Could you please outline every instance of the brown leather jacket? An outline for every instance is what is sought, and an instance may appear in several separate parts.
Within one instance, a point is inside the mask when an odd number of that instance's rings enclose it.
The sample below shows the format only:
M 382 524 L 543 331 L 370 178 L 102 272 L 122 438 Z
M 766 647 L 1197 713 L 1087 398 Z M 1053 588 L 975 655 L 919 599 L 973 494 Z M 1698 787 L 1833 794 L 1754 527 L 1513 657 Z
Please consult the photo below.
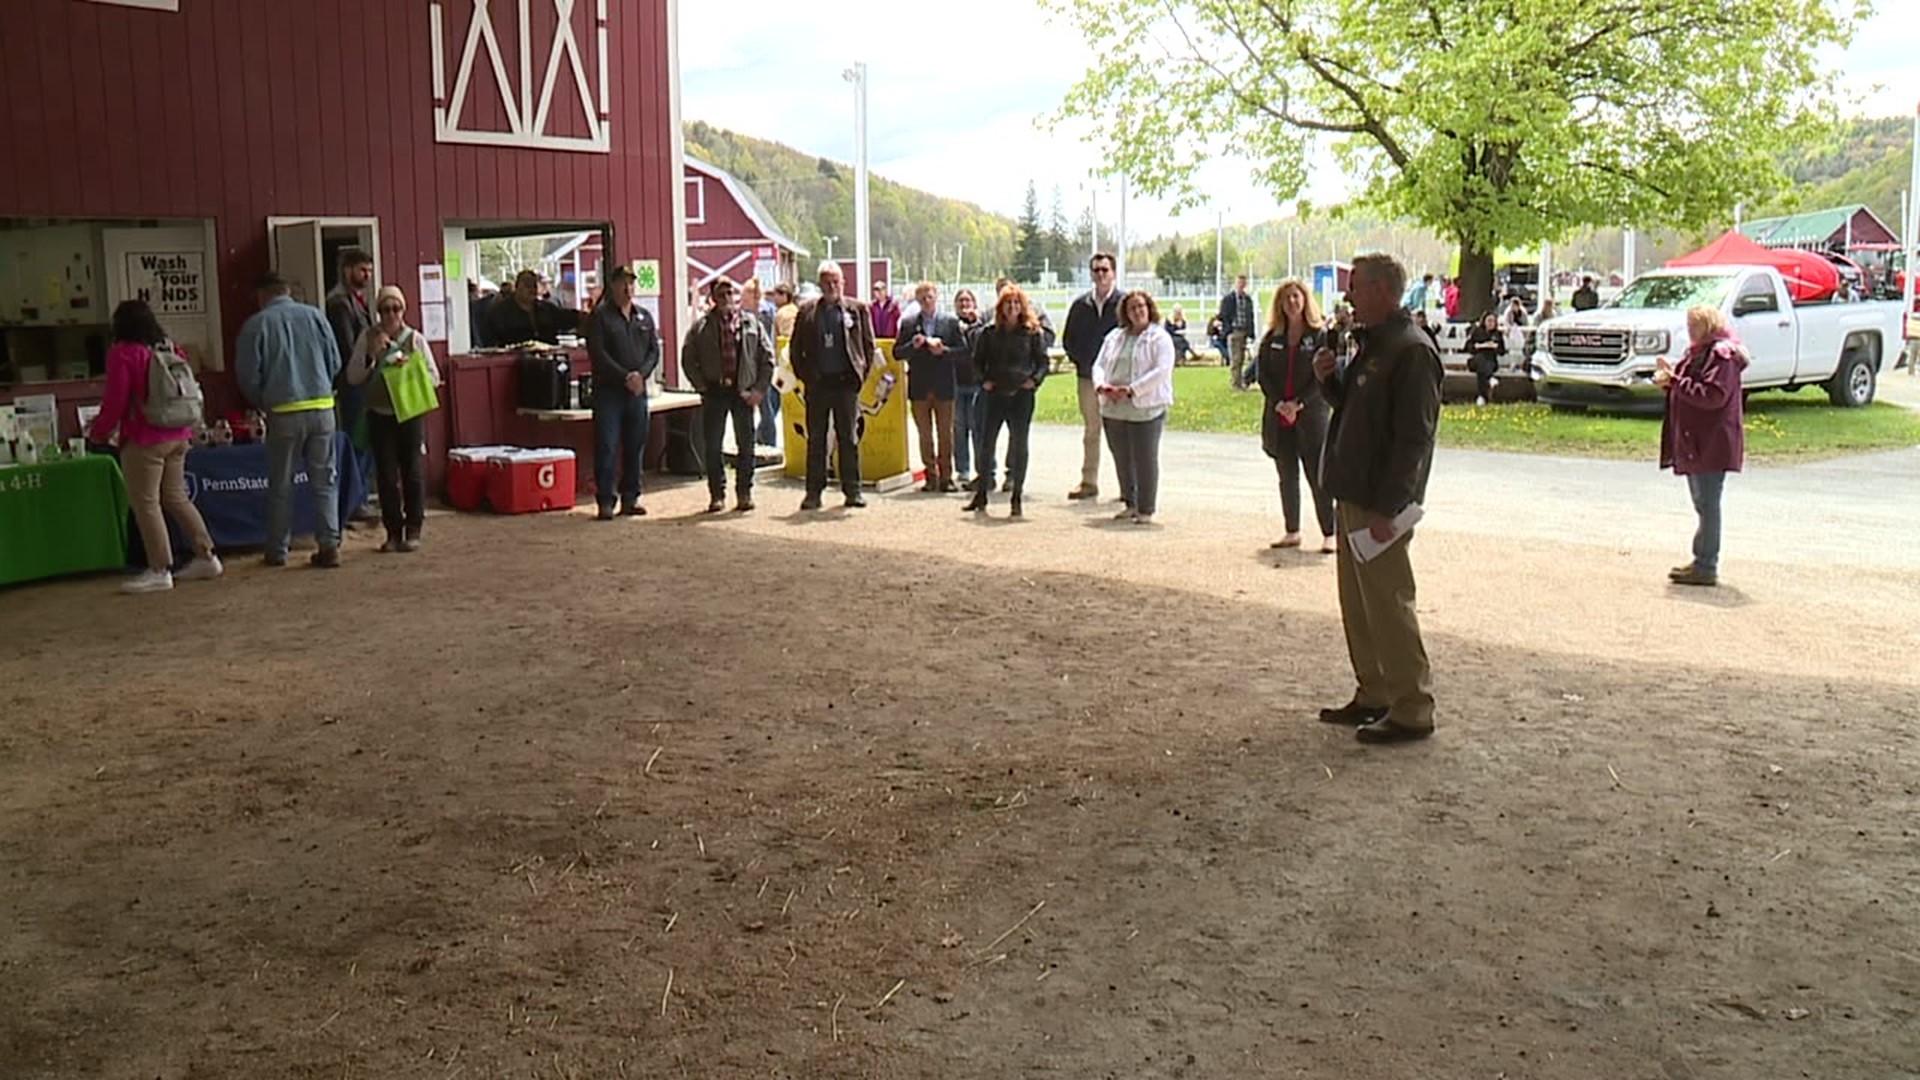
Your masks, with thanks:
M 866 303 L 843 296 L 840 303 L 844 316 L 849 357 L 856 379 L 863 384 L 873 367 L 881 361 L 876 345 L 870 309 Z M 816 316 L 820 298 L 814 298 L 801 306 L 796 316 L 789 348 L 790 365 L 802 383 L 815 384 L 820 378 L 820 354 L 822 343 Z

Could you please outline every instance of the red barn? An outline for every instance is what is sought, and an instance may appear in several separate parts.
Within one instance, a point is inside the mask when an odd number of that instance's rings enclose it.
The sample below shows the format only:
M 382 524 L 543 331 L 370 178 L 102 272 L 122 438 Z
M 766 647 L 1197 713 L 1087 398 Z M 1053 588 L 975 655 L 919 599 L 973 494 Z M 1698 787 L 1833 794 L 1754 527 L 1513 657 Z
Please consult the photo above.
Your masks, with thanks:
M 10 161 L 0 172 L 0 395 L 56 393 L 70 434 L 74 407 L 98 398 L 110 311 L 121 298 L 144 295 L 199 364 L 212 409 L 238 404 L 229 369 L 236 330 L 254 309 L 253 280 L 275 264 L 314 302 L 331 282 L 338 248 L 358 243 L 374 253 L 377 279 L 406 289 L 416 325 L 445 324 L 442 353 L 463 353 L 467 340 L 466 241 L 483 236 L 593 232 L 609 260 L 657 262 L 659 297 L 684 296 L 685 248 L 673 4 L 649 0 L 332 0 L 323 4 L 249 0 L 7 0 L 0 96 L 11 102 Z M 436 459 L 450 440 L 530 439 L 498 392 L 500 357 L 454 358 L 448 366 L 453 401 L 429 436 Z M 442 268 L 447 294 L 436 321 L 421 297 L 424 268 Z M 667 343 L 677 340 L 680 305 L 653 298 Z M 587 445 L 586 432 L 566 429 L 544 440 Z
M 768 287 L 779 281 L 796 282 L 801 275 L 810 276 L 810 272 L 796 263 L 809 252 L 783 232 L 750 187 L 720 168 L 694 158 L 686 158 L 684 175 L 687 234 L 687 275 L 689 288 L 699 289 L 723 274 L 743 283 L 752 276 Z

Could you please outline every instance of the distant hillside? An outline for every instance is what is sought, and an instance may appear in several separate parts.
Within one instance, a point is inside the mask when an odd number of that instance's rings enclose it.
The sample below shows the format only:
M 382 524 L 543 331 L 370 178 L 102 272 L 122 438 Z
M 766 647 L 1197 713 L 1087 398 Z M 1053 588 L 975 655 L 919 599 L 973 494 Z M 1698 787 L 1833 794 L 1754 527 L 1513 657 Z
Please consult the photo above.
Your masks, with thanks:
M 724 169 L 753 188 L 780 226 L 818 259 L 826 256 L 828 235 L 837 236 L 835 255 L 853 254 L 853 167 L 806 154 L 781 144 L 734 133 L 695 120 L 684 127 L 686 153 Z M 896 282 L 930 276 L 946 282 L 954 278 L 957 249 L 964 244 L 965 277 L 971 281 L 991 277 L 1012 263 L 1016 222 L 967 203 L 930 194 L 872 175 L 870 179 L 870 233 L 875 255 L 894 258 Z
M 1898 117 L 1848 121 L 1824 143 L 1803 148 L 1791 155 L 1783 165 L 1796 184 L 1794 189 L 1755 216 L 1759 216 L 1863 203 L 1898 233 L 1900 226 L 1900 192 L 1908 185 L 1912 134 L 1910 119 Z

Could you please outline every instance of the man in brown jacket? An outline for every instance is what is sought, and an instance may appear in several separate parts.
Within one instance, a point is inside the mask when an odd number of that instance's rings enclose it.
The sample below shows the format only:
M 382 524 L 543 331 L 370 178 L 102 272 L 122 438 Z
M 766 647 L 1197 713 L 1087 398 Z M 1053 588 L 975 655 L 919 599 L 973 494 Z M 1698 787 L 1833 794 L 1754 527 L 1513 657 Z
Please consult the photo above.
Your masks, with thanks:
M 1337 501 L 1339 598 L 1357 690 L 1348 705 L 1320 711 L 1324 722 L 1356 725 L 1360 742 L 1389 743 L 1422 739 L 1432 734 L 1434 706 L 1431 671 L 1415 612 L 1415 586 L 1409 555 L 1411 533 L 1395 539 L 1394 518 L 1425 497 L 1440 409 L 1443 369 L 1433 343 L 1399 304 L 1405 287 L 1405 269 L 1389 255 L 1375 254 L 1356 257 L 1347 296 L 1353 307 L 1359 351 L 1345 366 L 1326 348 L 1315 357 L 1314 369 L 1334 407 L 1322 462 L 1322 485 Z M 1351 539 L 1359 531 L 1388 546 L 1369 561 L 1360 561 Z
M 858 441 L 859 393 L 873 366 L 882 362 L 875 344 L 870 310 L 866 304 L 844 295 L 842 270 L 834 263 L 823 263 L 817 276 L 822 295 L 802 305 L 796 315 L 789 351 L 791 367 L 803 386 L 807 451 L 806 494 L 800 510 L 819 510 L 827 479 L 827 435 L 830 420 L 838 443 L 838 471 L 846 507 L 864 507 Z

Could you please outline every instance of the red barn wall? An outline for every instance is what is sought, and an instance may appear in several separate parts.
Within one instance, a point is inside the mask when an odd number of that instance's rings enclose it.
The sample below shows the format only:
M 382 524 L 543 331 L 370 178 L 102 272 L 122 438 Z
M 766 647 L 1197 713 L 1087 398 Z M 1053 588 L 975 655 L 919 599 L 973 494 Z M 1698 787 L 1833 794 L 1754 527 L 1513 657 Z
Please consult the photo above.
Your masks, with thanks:
M 442 262 L 444 221 L 608 221 L 613 227 L 610 258 L 661 260 L 664 340 L 675 342 L 683 273 L 675 258 L 673 200 L 678 198 L 667 5 L 648 0 L 609 4 L 610 154 L 436 143 L 429 5 L 423 0 L 182 0 L 177 14 L 74 0 L 8 0 L 0 28 L 0 97 L 10 102 L 9 163 L 0 170 L 0 217 L 190 217 L 215 219 L 223 335 L 229 356 L 238 327 L 254 309 L 250 285 L 269 264 L 268 216 L 378 217 L 381 277 L 414 293 L 417 265 Z M 501 110 L 483 48 L 474 76 L 469 121 Z M 595 3 L 584 0 L 575 9 L 576 36 L 589 65 L 596 63 Z M 449 3 L 447 85 L 452 87 L 465 30 L 464 4 Z M 517 10 L 497 3 L 495 23 L 515 78 Z M 563 69 L 552 112 L 570 115 L 574 85 Z M 556 16 L 551 4 L 534 4 L 536 41 Z M 536 83 L 546 62 L 544 48 L 533 60 Z M 455 303 L 465 294 L 456 281 L 449 286 Z

